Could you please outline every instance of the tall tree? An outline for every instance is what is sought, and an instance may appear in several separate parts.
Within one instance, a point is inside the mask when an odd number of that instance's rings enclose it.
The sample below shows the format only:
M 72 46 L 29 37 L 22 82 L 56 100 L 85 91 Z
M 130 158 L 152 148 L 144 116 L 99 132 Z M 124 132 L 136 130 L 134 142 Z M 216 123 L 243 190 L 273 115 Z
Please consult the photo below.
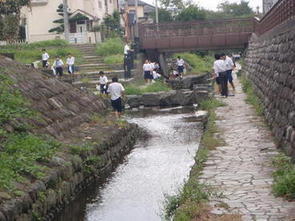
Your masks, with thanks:
M 172 15 L 171 11 L 168 10 L 163 8 L 159 8 L 158 14 L 159 22 L 169 22 L 174 20 L 173 16 Z M 156 17 L 155 12 L 152 14 L 152 18 L 155 20 Z
M 249 5 L 249 1 L 243 0 L 240 1 L 242 2 L 238 3 L 229 3 L 228 1 L 224 1 L 224 2 L 218 5 L 218 10 L 226 15 L 229 15 L 235 17 L 239 17 L 252 16 L 255 14 L 251 7 Z
M 191 21 L 204 20 L 206 18 L 206 14 L 205 11 L 200 9 L 197 5 L 192 5 L 192 4 L 182 10 L 180 12 L 176 17 L 176 20 L 179 21 Z
M 20 11 L 22 7 L 26 6 L 30 6 L 30 0 L 3 0 L 1 1 L 0 2 L 0 39 L 2 40 L 9 41 L 13 41 L 17 39 L 18 39 L 19 26 L 20 22 Z

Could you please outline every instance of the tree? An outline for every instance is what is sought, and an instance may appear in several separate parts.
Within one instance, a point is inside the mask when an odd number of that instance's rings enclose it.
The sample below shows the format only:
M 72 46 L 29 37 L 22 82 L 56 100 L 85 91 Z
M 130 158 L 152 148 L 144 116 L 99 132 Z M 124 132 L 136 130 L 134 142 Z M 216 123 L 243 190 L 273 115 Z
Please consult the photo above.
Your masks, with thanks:
M 106 38 L 113 37 L 117 36 L 122 34 L 122 29 L 120 23 L 120 14 L 118 11 L 114 11 L 112 15 L 107 15 L 103 20 L 103 22 L 101 26 L 102 31 L 104 31 L 106 35 Z
M 249 6 L 249 2 L 244 0 L 240 0 L 242 1 L 239 3 L 229 3 L 228 1 L 224 1 L 224 2 L 218 5 L 218 8 L 223 14 L 228 15 L 232 17 L 241 17 L 252 16 L 255 14 L 251 7 Z
M 160 0 L 160 3 L 165 9 L 170 8 L 182 9 L 185 8 L 185 3 L 181 0 Z
M 179 21 L 189 21 L 204 20 L 206 18 L 206 14 L 204 10 L 202 10 L 197 6 L 192 4 L 182 10 L 180 12 L 176 17 L 176 20 Z
M 163 8 L 159 8 L 158 13 L 159 22 L 169 22 L 174 20 L 172 14 L 169 10 Z M 152 18 L 155 20 L 156 17 L 155 12 L 152 14 Z
M 64 32 L 64 17 L 63 8 L 63 4 L 60 4 L 57 9 L 56 12 L 59 13 L 57 14 L 63 18 L 58 19 L 53 21 L 53 23 L 59 24 L 60 25 L 56 27 L 49 30 L 47 31 L 50 32 L 57 32 L 55 33 L 59 34 Z
M 20 11 L 22 7 L 26 6 L 30 6 L 30 0 L 3 0 L 1 1 L 0 2 L 0 39 L 3 40 L 11 42 L 16 40 L 18 38 L 20 19 Z

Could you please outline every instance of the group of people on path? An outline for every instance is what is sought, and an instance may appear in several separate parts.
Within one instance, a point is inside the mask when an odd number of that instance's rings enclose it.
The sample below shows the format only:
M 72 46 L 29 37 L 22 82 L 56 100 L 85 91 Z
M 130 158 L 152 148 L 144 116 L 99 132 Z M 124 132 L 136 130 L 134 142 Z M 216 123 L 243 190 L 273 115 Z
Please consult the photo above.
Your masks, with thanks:
M 60 56 L 56 56 L 56 57 L 51 67 L 51 69 L 54 75 L 59 77 L 63 76 L 64 68 L 64 63 L 61 58 Z M 75 57 L 70 54 L 69 53 L 66 60 L 67 70 L 69 74 L 74 74 L 75 70 Z M 49 55 L 46 50 L 47 49 L 42 49 L 42 67 L 47 69 L 50 66 L 49 61 L 50 56 Z
M 143 65 L 144 79 L 146 83 L 151 83 L 153 79 L 154 81 L 162 76 L 159 74 L 160 67 L 158 63 L 156 62 L 151 62 L 150 60 L 146 60 L 144 64 Z
M 218 91 L 222 97 L 227 97 L 229 96 L 228 89 L 228 82 L 232 87 L 233 91 L 235 91 L 235 87 L 233 81 L 232 72 L 235 68 L 235 64 L 233 60 L 228 56 L 223 53 L 219 54 L 215 54 L 215 61 L 213 65 L 213 76 L 218 86 Z

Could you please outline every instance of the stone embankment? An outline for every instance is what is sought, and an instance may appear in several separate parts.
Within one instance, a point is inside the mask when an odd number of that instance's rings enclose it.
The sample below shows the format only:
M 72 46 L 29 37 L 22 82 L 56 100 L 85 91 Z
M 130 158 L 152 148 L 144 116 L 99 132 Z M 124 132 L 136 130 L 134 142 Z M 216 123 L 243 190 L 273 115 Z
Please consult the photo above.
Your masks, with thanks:
M 281 220 L 287 221 L 295 219 L 295 202 L 289 202 L 281 198 L 276 198 L 272 193 L 271 187 L 273 182 L 272 173 L 274 170 L 271 165 L 272 158 L 279 153 L 278 152 L 271 133 L 264 123 L 262 117 L 258 117 L 253 107 L 245 103 L 246 95 L 242 92 L 240 83 L 235 82 L 237 91 L 236 96 L 221 100 L 226 103 L 226 106 L 218 108 L 216 112 L 218 120 L 216 122 L 219 132 L 214 136 L 225 141 L 225 146 L 219 146 L 214 150 L 210 151 L 208 159 L 204 166 L 200 181 L 213 186 L 218 192 L 222 193 L 222 198 L 218 198 L 210 203 L 212 209 L 210 213 L 217 217 L 229 217 L 229 219 L 219 219 L 222 220 L 249 220 L 253 221 L 258 220 L 276 221 Z M 235 219 L 230 218 L 232 215 Z
M 20 195 L 13 195 L 13 193 L 4 193 L 0 189 L 0 221 L 7 221 L 52 220 L 55 214 L 77 195 L 82 189 L 95 180 L 101 178 L 110 171 L 123 156 L 130 151 L 140 133 L 136 125 L 129 124 L 125 122 L 118 122 L 107 114 L 107 105 L 105 101 L 92 94 L 83 92 L 66 83 L 64 83 L 56 79 L 46 77 L 35 70 L 25 67 L 6 58 L 0 57 L 0 68 L 13 79 L 15 83 L 13 87 L 17 88 L 28 101 L 29 105 L 36 115 L 33 119 L 19 119 L 19 122 L 26 121 L 32 126 L 30 130 L 36 135 L 46 135 L 60 142 L 61 146 L 53 158 L 46 162 L 38 162 L 47 168 L 45 176 L 39 179 L 32 179 L 28 182 L 24 183 L 16 183 L 16 186 L 21 193 Z M 5 126 L 10 132 L 14 133 L 14 126 L 7 122 Z
M 294 158 L 295 158 L 295 29 L 294 31 L 295 21 L 290 21 L 290 22 L 279 27 L 267 33 L 260 37 L 253 35 L 250 41 L 246 56 L 244 69 L 246 74 L 252 81 L 255 87 L 257 94 L 263 102 L 266 118 L 269 124 L 272 128 L 272 131 L 276 138 L 280 147 L 284 148 L 286 152 Z

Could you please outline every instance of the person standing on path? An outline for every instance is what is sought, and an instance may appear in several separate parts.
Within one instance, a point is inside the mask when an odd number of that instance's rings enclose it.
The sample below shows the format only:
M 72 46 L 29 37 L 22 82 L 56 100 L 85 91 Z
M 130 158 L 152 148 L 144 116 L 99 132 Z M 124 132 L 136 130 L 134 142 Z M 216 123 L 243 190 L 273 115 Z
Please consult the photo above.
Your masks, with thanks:
M 219 54 L 215 54 L 215 59 L 216 59 L 213 66 L 213 69 L 216 80 L 218 80 L 219 83 L 221 87 L 221 96 L 227 97 L 228 95 L 227 79 L 226 74 L 227 76 L 226 68 L 227 70 L 226 65 L 224 59 L 221 58 L 224 58 L 219 55 Z
M 107 92 L 107 88 L 108 90 L 107 86 L 108 80 L 104 72 L 102 71 L 100 71 L 99 74 L 100 77 L 99 78 L 100 90 L 101 94 L 106 94 Z
M 143 66 L 144 75 L 144 79 L 146 83 L 150 83 L 152 79 L 152 73 L 151 75 L 152 67 L 152 66 L 149 62 L 149 60 L 146 60 Z
M 222 56 L 220 57 L 224 57 L 222 58 L 224 59 L 227 71 L 226 71 L 227 73 L 226 78 L 227 76 L 227 80 L 230 84 L 233 90 L 235 91 L 235 87 L 233 81 L 232 72 L 235 67 L 235 65 L 232 59 L 228 56 L 227 57 L 224 53 L 220 55 Z
M 48 62 L 49 56 L 47 52 L 46 53 L 46 49 L 42 49 L 42 67 L 44 68 L 48 68 Z
M 115 78 L 112 78 L 112 82 L 109 86 L 107 92 L 110 94 L 111 98 L 111 103 L 113 108 L 115 112 L 116 117 L 119 118 L 120 118 L 123 109 L 122 104 L 122 98 L 121 98 L 124 94 L 125 89 L 124 88 L 122 84 L 118 82 L 118 78 L 117 77 L 113 77 Z
M 185 63 L 183 59 L 179 56 L 177 57 L 177 61 L 176 61 L 178 73 L 180 78 L 182 78 L 182 77 L 184 70 L 185 67 L 184 66 Z
M 68 54 L 68 57 L 66 61 L 67 66 L 68 70 L 69 75 L 70 74 L 74 74 L 75 68 L 74 66 L 75 62 L 75 57 L 70 54 Z
M 64 64 L 62 60 L 58 55 L 56 58 L 56 59 L 53 64 L 53 68 L 55 69 L 56 73 L 57 76 L 62 77 L 63 75 L 63 68 Z

